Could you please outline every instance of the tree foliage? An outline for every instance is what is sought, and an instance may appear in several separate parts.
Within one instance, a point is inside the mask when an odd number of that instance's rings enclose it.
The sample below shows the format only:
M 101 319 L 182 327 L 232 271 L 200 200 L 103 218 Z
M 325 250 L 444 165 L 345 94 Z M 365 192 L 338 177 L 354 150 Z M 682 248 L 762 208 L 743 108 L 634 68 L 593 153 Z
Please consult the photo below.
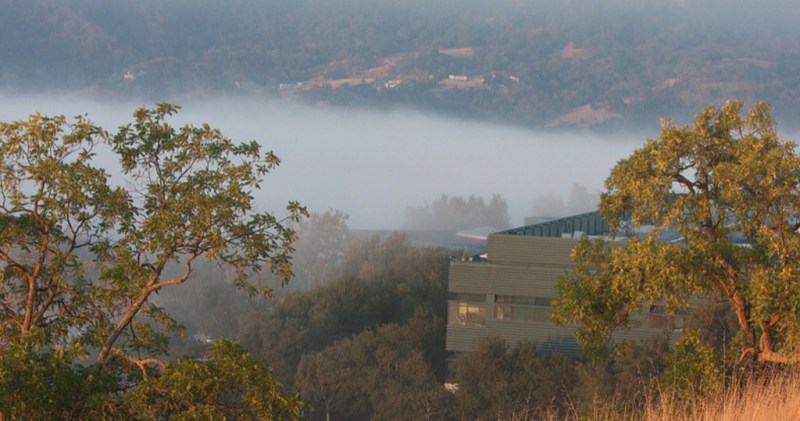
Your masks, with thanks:
M 494 419 L 538 419 L 549 413 L 566 410 L 567 397 L 575 382 L 576 361 L 558 354 L 543 354 L 537 350 L 537 344 L 529 342 L 520 342 L 512 347 L 499 338 L 488 337 L 476 343 L 474 351 L 459 358 L 455 365 L 455 379 L 459 387 L 456 395 L 459 405 L 458 409 L 464 418 L 487 420 Z
M 331 415 L 343 416 L 348 419 L 425 419 L 430 420 L 445 419 L 450 409 L 450 397 L 443 387 L 431 363 L 424 354 L 429 337 L 443 334 L 440 321 L 418 314 L 406 324 L 389 324 L 381 326 L 374 330 L 367 330 L 336 342 L 321 351 L 304 355 L 298 366 L 296 378 L 297 387 L 309 401 L 316 404 L 316 413 L 331 419 Z
M 111 402 L 108 394 L 117 387 L 114 377 L 94 367 L 83 367 L 75 365 L 64 353 L 41 352 L 21 344 L 11 344 L 4 347 L 0 356 L 0 416 L 10 419 L 79 419 L 83 416 L 100 413 L 105 405 Z
M 665 120 L 660 138 L 648 142 L 629 157 L 618 162 L 606 181 L 607 192 L 603 194 L 600 209 L 607 221 L 620 233 L 629 227 L 652 227 L 642 238 L 632 238 L 625 247 L 611 248 L 594 240 L 584 240 L 575 251 L 576 270 L 558 282 L 559 297 L 554 305 L 554 320 L 564 323 L 580 322 L 579 338 L 591 348 L 600 348 L 614 329 L 627 326 L 631 315 L 644 302 L 652 304 L 662 303 L 672 310 L 686 307 L 691 297 L 725 300 L 735 315 L 740 329 L 742 358 L 751 358 L 763 362 L 800 363 L 800 268 L 797 263 L 800 252 L 797 218 L 800 213 L 800 163 L 795 144 L 779 139 L 768 105 L 760 102 L 744 113 L 742 101 L 734 101 L 717 108 L 709 107 L 697 115 L 693 125 L 684 127 Z M 661 242 L 658 237 L 669 230 L 678 234 L 679 241 Z
M 0 326 L 0 350 L 20 349 L 41 354 L 46 367 L 61 368 L 51 360 L 69 365 L 93 352 L 95 365 L 115 374 L 123 384 L 133 384 L 153 373 L 151 366 L 164 367 L 158 357 L 166 351 L 165 331 L 179 326 L 166 311 L 153 303 L 152 296 L 163 289 L 190 281 L 195 263 L 205 258 L 227 268 L 235 285 L 251 293 L 269 293 L 269 289 L 253 283 L 251 275 L 265 269 L 286 281 L 291 275 L 290 254 L 296 233 L 284 225 L 305 215 L 305 210 L 296 203 L 289 203 L 285 219 L 253 208 L 253 196 L 264 176 L 280 162 L 271 152 L 263 154 L 257 142 L 236 144 L 209 125 L 174 127 L 166 121 L 178 108 L 168 103 L 135 111 L 134 120 L 112 135 L 80 116 L 70 123 L 65 117 L 32 116 L 26 120 L 0 124 Z M 100 157 L 112 154 L 119 159 L 120 167 L 102 167 Z
M 623 116 L 609 120 L 607 125 L 636 124 L 659 115 L 689 114 L 696 106 L 727 97 L 766 98 L 789 111 L 799 104 L 793 92 L 800 66 L 800 47 L 784 40 L 798 37 L 796 6 L 787 0 L 767 0 L 761 8 L 742 1 L 721 7 L 718 1 L 701 1 L 690 4 L 651 0 L 610 0 L 600 3 L 573 0 L 554 2 L 504 0 L 490 3 L 471 0 L 406 1 L 401 4 L 365 1 L 277 0 L 239 0 L 230 8 L 208 0 L 162 2 L 122 0 L 111 3 L 98 0 L 32 0 L 25 2 L 0 1 L 0 56 L 0 82 L 6 89 L 99 89 L 127 96 L 163 98 L 166 92 L 176 95 L 223 92 L 272 96 L 280 85 L 305 81 L 300 89 L 289 88 L 292 96 L 315 102 L 371 107 L 394 106 L 431 109 L 473 119 L 483 118 L 541 127 L 572 113 L 574 123 L 585 105 Z M 467 75 L 473 80 L 466 86 L 439 84 L 451 74 Z M 731 34 L 730 21 L 752 22 Z M 386 90 L 385 82 L 401 79 L 401 85 Z M 466 48 L 464 56 L 452 53 L 454 48 Z M 332 79 L 349 78 L 348 84 Z
M 342 211 L 330 209 L 322 213 L 312 212 L 309 217 L 300 221 L 294 229 L 298 236 L 293 257 L 293 266 L 295 274 L 292 284 L 298 288 L 309 290 L 314 287 L 325 284 L 340 275 L 342 263 L 351 238 L 347 224 L 349 216 Z
M 704 341 L 700 332 L 693 329 L 688 332 L 678 340 L 668 356 L 668 367 L 663 376 L 663 381 L 667 386 L 680 391 L 687 391 L 695 395 L 700 395 L 716 391 L 714 387 L 721 386 L 722 368 L 719 357 L 711 345 Z
M 272 311 L 256 313 L 243 320 L 239 338 L 246 347 L 270 362 L 280 380 L 287 384 L 292 384 L 301 356 L 322 350 L 337 341 L 387 323 L 403 324 L 419 311 L 436 316 L 440 334 L 424 347 L 437 353 L 426 354 L 438 374 L 443 374 L 444 354 L 444 325 L 442 321 L 446 319 L 447 275 L 448 256 L 445 250 L 426 248 L 418 249 L 411 244 L 407 237 L 394 233 L 383 239 L 376 236 L 365 239 L 354 240 L 346 251 L 343 264 L 344 275 L 330 283 L 307 292 L 286 294 L 276 303 Z
M 500 195 L 494 194 L 487 205 L 483 197 L 473 195 L 466 199 L 460 196 L 450 196 L 443 194 L 440 198 L 423 207 L 409 207 L 406 211 L 403 227 L 408 229 L 456 231 L 481 227 L 490 227 L 498 229 L 508 228 L 509 224 L 508 204 Z
M 298 396 L 284 394 L 279 383 L 275 381 L 271 370 L 265 362 L 252 356 L 237 345 L 228 341 L 220 339 L 213 344 L 208 360 L 202 362 L 194 359 L 183 359 L 168 363 L 158 376 L 149 377 L 124 397 L 121 412 L 126 413 L 126 417 L 156 419 L 192 420 L 197 419 L 301 419 L 306 408 Z

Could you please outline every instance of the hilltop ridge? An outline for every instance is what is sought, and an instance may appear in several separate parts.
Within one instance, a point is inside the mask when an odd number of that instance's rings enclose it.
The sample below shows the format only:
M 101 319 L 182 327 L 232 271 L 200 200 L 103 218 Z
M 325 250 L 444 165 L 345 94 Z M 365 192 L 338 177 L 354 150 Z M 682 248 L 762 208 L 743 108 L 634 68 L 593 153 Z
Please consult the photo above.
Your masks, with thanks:
M 408 1 L 400 5 L 377 2 L 242 0 L 223 3 L 179 0 L 167 2 L 125 0 L 109 4 L 95 0 L 38 0 L 27 2 L 0 1 L 0 89 L 14 91 L 80 90 L 102 95 L 160 100 L 211 97 L 222 93 L 271 98 L 290 98 L 324 106 L 413 107 L 467 118 L 542 127 L 588 127 L 607 128 L 651 125 L 660 117 L 688 118 L 697 108 L 731 98 L 768 101 L 784 114 L 776 114 L 785 126 L 797 126 L 792 112 L 799 104 L 800 44 L 795 42 L 800 31 L 791 21 L 799 15 L 786 1 L 772 0 L 758 6 L 730 5 L 721 10 L 716 0 L 694 2 L 616 1 L 598 3 L 574 0 L 552 4 L 507 0 L 493 6 L 473 0 Z

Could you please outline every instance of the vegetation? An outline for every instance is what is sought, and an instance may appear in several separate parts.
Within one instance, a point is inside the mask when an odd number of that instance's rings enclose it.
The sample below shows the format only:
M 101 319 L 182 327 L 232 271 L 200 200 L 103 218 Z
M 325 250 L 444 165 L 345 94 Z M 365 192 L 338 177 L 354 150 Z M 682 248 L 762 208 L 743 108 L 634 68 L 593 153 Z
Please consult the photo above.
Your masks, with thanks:
M 445 419 L 450 408 L 448 404 L 452 397 L 442 386 L 442 380 L 434 370 L 441 363 L 430 358 L 443 358 L 443 352 L 427 355 L 432 343 L 440 346 L 443 330 L 442 320 L 418 313 L 404 325 L 389 324 L 351 336 L 336 342 L 319 352 L 304 355 L 297 368 L 296 385 L 306 399 L 317 404 L 315 409 L 329 420 L 332 414 L 342 416 L 346 419 Z
M 682 421 L 697 420 L 736 420 L 743 419 L 761 421 L 780 419 L 793 419 L 800 416 L 800 401 L 797 394 L 800 390 L 800 381 L 796 372 L 788 373 L 773 373 L 770 382 L 750 382 L 745 386 L 733 385 L 716 389 L 715 394 L 705 395 L 681 394 L 672 389 L 664 389 L 648 394 L 646 404 L 641 406 L 632 406 L 624 400 L 598 402 L 589 412 L 570 411 L 567 415 L 547 414 L 539 418 L 545 420 L 585 420 L 596 421 L 629 420 L 659 421 L 672 420 Z
M 600 209 L 617 232 L 645 225 L 652 227 L 622 249 L 598 240 L 583 240 L 575 250 L 576 270 L 560 280 L 553 308 L 556 321 L 581 324 L 578 335 L 588 353 L 610 357 L 598 360 L 545 353 L 534 343 L 509 344 L 487 337 L 469 354 L 456 356 L 448 378 L 445 344 L 449 250 L 414 247 L 403 234 L 355 238 L 349 234 L 346 214 L 333 210 L 309 216 L 298 203 L 288 203 L 285 219 L 252 208 L 260 182 L 279 161 L 272 153 L 262 153 L 257 143 L 236 144 L 207 125 L 174 128 L 168 121 L 178 108 L 168 104 L 136 111 L 133 122 L 110 134 L 85 119 L 40 116 L 0 125 L 0 419 L 238 418 L 253 419 L 690 419 L 725 416 L 732 410 L 757 417 L 797 414 L 797 374 L 789 368 L 797 363 L 800 305 L 796 264 L 800 243 L 796 238 L 797 190 L 800 162 L 793 143 L 779 140 L 768 107 L 761 102 L 744 114 L 739 101 L 702 111 L 690 128 L 665 121 L 660 139 L 651 140 L 612 170 Z M 677 311 L 696 304 L 682 338 L 671 343 L 666 337 L 608 347 L 611 331 L 626 327 L 643 301 Z M 479 198 L 445 197 L 417 213 L 477 224 L 476 214 L 507 215 L 504 201 L 496 195 L 488 206 Z M 291 256 L 294 251 L 305 283 L 266 302 L 252 299 L 293 277 Z M 183 331 L 176 314 L 189 321 L 188 330 L 220 337 L 212 345 L 169 336 Z M 117 156 L 120 167 L 99 167 L 98 156 Z M 668 230 L 676 232 L 680 242 L 658 241 Z M 449 378 L 459 385 L 453 393 L 442 386 Z M 199 317 L 212 311 L 221 317 Z
M 692 127 L 679 127 L 665 121 L 660 139 L 652 140 L 615 166 L 606 182 L 607 191 L 602 198 L 600 208 L 606 219 L 619 231 L 626 229 L 626 220 L 634 227 L 653 226 L 643 239 L 632 238 L 626 247 L 611 249 L 600 240 L 584 240 L 575 251 L 576 271 L 559 282 L 554 318 L 562 323 L 581 322 L 578 338 L 590 349 L 600 349 L 614 329 L 627 327 L 631 316 L 643 302 L 651 304 L 665 303 L 672 311 L 687 307 L 694 296 L 727 301 L 738 323 L 742 360 L 790 364 L 798 363 L 800 295 L 797 265 L 800 241 L 796 234 L 800 175 L 800 161 L 794 143 L 779 140 L 767 104 L 758 103 L 742 117 L 742 102 L 736 100 L 716 109 L 709 107 L 698 115 Z M 681 241 L 660 242 L 660 235 L 669 230 L 676 232 Z
M 286 294 L 276 303 L 272 311 L 250 314 L 240 328 L 240 337 L 242 344 L 271 363 L 280 379 L 287 384 L 293 384 L 300 360 L 306 355 L 321 351 L 337 342 L 386 325 L 397 325 L 401 327 L 415 320 L 422 326 L 424 321 L 431 327 L 410 332 L 419 335 L 412 343 L 425 344 L 424 349 L 417 346 L 440 379 L 444 374 L 444 322 L 446 315 L 448 254 L 444 249 L 414 248 L 407 238 L 396 233 L 382 239 L 376 237 L 354 240 L 348 248 L 343 262 L 344 274 L 330 283 L 307 292 Z
M 666 391 L 660 399 L 653 399 L 642 416 L 631 416 L 630 419 L 658 420 L 697 420 L 744 419 L 757 421 L 779 419 L 792 419 L 800 416 L 800 401 L 797 397 L 800 390 L 800 380 L 795 372 L 786 374 L 776 374 L 767 382 L 751 382 L 745 387 L 729 387 L 714 395 L 700 395 L 686 399 L 680 399 Z
M 565 409 L 566 398 L 575 384 L 575 371 L 577 364 L 575 360 L 558 354 L 541 355 L 535 343 L 524 342 L 511 347 L 500 339 L 490 338 L 477 344 L 473 352 L 458 359 L 455 366 L 455 380 L 459 387 L 455 395 L 458 402 L 458 414 L 461 419 L 531 419 L 539 416 L 547 410 L 556 411 Z
M 63 117 L 32 116 L 27 120 L 0 124 L 0 350 L 0 390 L 4 398 L 0 414 L 13 418 L 77 418 L 116 417 L 125 410 L 157 417 L 223 413 L 276 414 L 299 418 L 301 406 L 296 396 L 283 396 L 270 371 L 233 345 L 218 343 L 208 362 L 163 361 L 168 345 L 165 334 L 180 325 L 151 299 L 159 292 L 191 281 L 195 265 L 205 258 L 229 270 L 231 283 L 253 294 L 269 294 L 270 290 L 255 283 L 252 274 L 267 269 L 281 280 L 291 277 L 290 254 L 295 235 L 284 223 L 298 220 L 306 211 L 296 203 L 289 203 L 285 220 L 253 209 L 253 195 L 265 175 L 280 161 L 270 152 L 263 155 L 257 142 L 236 144 L 208 125 L 174 128 L 166 121 L 178 108 L 164 103 L 155 108 L 136 110 L 135 121 L 111 135 L 80 116 L 70 123 Z M 203 371 L 205 380 L 194 385 L 196 393 L 173 394 L 178 379 Z M 116 168 L 99 168 L 97 154 L 111 154 L 119 159 L 120 180 L 109 173 Z M 168 405 L 157 407 L 148 402 L 156 396 L 170 396 Z
M 350 235 L 347 223 L 348 215 L 338 210 L 329 209 L 323 213 L 311 213 L 309 217 L 299 222 L 294 228 L 298 236 L 293 257 L 293 264 L 296 269 L 294 277 L 289 285 L 294 288 L 302 288 L 306 290 L 325 284 L 341 275 L 342 267 L 350 241 Z
M 120 96 L 164 99 L 166 95 L 198 96 L 237 93 L 262 97 L 289 97 L 320 104 L 379 107 L 414 107 L 474 119 L 488 119 L 538 127 L 589 125 L 613 128 L 647 124 L 659 117 L 689 118 L 696 108 L 732 97 L 769 99 L 793 123 L 791 111 L 798 107 L 796 90 L 800 51 L 796 42 L 798 9 L 788 0 L 765 0 L 756 6 L 748 3 L 722 4 L 717 0 L 684 1 L 514 1 L 482 2 L 474 0 L 405 1 L 401 3 L 365 1 L 275 0 L 239 0 L 222 4 L 208 0 L 158 2 L 154 1 L 34 0 L 26 2 L 0 1 L 0 57 L 0 87 L 10 90 L 91 89 Z M 747 22 L 731 32 L 730 22 Z M 466 81 L 448 79 L 450 75 L 467 77 Z
M 450 197 L 444 193 L 440 198 L 423 207 L 409 207 L 406 211 L 403 227 L 407 229 L 428 230 L 457 231 L 475 228 L 488 227 L 499 229 L 508 228 L 509 224 L 508 204 L 500 195 L 494 194 L 488 204 L 484 201 L 483 197 L 470 196 L 467 200 L 459 196 Z

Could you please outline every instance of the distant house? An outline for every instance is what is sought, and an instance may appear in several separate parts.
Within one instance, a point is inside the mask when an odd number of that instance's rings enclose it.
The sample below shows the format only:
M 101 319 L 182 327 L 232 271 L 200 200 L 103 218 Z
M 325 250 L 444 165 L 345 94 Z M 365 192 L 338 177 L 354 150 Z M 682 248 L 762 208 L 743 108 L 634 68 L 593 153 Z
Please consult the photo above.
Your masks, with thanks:
M 400 80 L 390 80 L 386 82 L 385 82 L 384 86 L 388 89 L 391 89 L 399 87 L 402 83 L 402 81 Z
M 609 226 L 598 212 L 592 212 L 564 218 L 540 220 L 533 224 L 488 235 L 486 259 L 451 262 L 448 285 L 449 296 L 446 335 L 446 349 L 452 352 L 470 351 L 477 340 L 483 337 L 497 336 L 512 344 L 524 340 L 536 341 L 542 349 L 575 355 L 579 352 L 575 337 L 576 325 L 557 326 L 550 319 L 550 303 L 556 292 L 555 288 L 558 278 L 574 267 L 571 257 L 571 251 L 582 236 L 601 237 L 609 233 Z M 639 313 L 633 316 L 630 331 L 615 333 L 615 339 L 643 339 L 666 332 L 677 332 L 676 337 L 683 330 L 685 315 L 668 316 L 663 306 L 642 305 Z
M 448 79 L 456 81 L 466 81 L 469 79 L 468 76 L 464 75 L 460 75 L 450 74 L 448 77 Z
M 301 88 L 303 87 L 303 82 L 296 82 L 292 83 L 280 83 L 279 86 L 279 90 L 289 90 Z

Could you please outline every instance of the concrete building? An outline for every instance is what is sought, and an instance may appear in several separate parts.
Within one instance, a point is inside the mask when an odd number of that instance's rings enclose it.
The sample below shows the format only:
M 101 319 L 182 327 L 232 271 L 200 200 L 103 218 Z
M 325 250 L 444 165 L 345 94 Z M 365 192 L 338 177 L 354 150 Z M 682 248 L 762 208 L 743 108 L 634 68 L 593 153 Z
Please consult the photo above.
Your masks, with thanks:
M 610 229 L 599 213 L 593 212 L 545 221 L 488 235 L 486 259 L 451 262 L 449 278 L 448 324 L 446 334 L 447 351 L 456 352 L 471 351 L 477 338 L 497 336 L 512 344 L 522 340 L 533 340 L 542 348 L 574 355 L 580 352 L 574 335 L 577 325 L 557 326 L 550 319 L 550 302 L 556 293 L 555 287 L 559 277 L 573 268 L 571 251 L 582 236 L 596 237 L 608 235 Z M 631 330 L 615 335 L 615 339 L 643 339 L 667 332 L 678 336 L 683 328 L 685 316 L 666 316 L 663 306 L 643 305 L 639 313 L 633 317 Z M 620 245 L 624 245 L 624 239 L 620 239 Z

